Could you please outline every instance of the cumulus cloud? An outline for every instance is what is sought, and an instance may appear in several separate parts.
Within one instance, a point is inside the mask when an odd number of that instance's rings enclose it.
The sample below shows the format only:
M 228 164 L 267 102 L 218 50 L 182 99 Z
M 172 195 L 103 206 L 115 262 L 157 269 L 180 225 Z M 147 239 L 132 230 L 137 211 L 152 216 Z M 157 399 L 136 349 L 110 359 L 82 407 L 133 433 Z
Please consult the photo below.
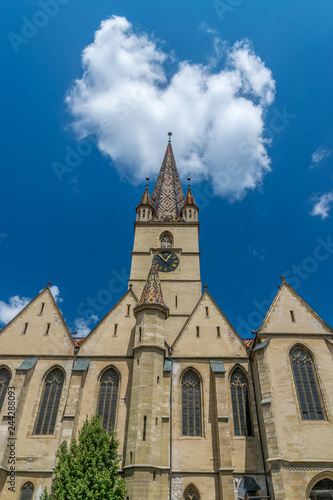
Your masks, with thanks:
M 312 216 L 320 216 L 322 220 L 327 218 L 329 215 L 330 206 L 333 201 L 333 191 L 326 193 L 321 196 L 320 197 L 315 199 L 315 203 L 310 213 L 311 213 Z
M 6 324 L 16 316 L 31 300 L 30 298 L 26 297 L 22 297 L 22 298 L 17 295 L 9 298 L 9 302 L 0 301 L 0 324 Z
M 312 168 L 318 166 L 319 163 L 331 155 L 332 151 L 327 148 L 324 146 L 319 146 L 314 152 L 311 157 L 311 163 L 310 167 Z
M 52 285 L 50 288 L 50 290 L 55 300 L 59 303 L 59 302 L 63 302 L 63 300 L 60 296 L 60 292 L 59 288 L 55 285 Z
M 86 337 L 89 333 L 91 330 L 92 325 L 98 321 L 98 316 L 96 315 L 92 315 L 87 318 L 80 317 L 75 319 L 76 333 L 77 331 L 76 336 L 79 337 Z
M 94 41 L 84 49 L 82 57 L 83 76 L 75 82 L 67 94 L 66 101 L 73 116 L 72 126 L 79 140 L 88 137 L 94 139 L 100 151 L 110 159 L 120 175 L 135 183 L 139 183 L 148 175 L 155 178 L 160 168 L 169 129 L 173 132 L 173 143 L 177 164 L 182 178 L 190 174 L 195 181 L 210 180 L 215 194 L 241 200 L 248 189 L 254 189 L 261 184 L 265 175 L 270 169 L 270 160 L 267 153 L 268 141 L 264 135 L 265 113 L 274 100 L 275 84 L 271 72 L 254 52 L 247 41 L 239 41 L 231 47 L 215 38 L 213 45 L 223 47 L 223 61 L 216 64 L 195 64 L 185 60 L 175 63 L 173 54 L 166 53 L 158 43 L 147 34 L 138 32 L 126 18 L 115 16 L 102 22 L 95 34 Z M 170 75 L 170 66 L 175 68 Z

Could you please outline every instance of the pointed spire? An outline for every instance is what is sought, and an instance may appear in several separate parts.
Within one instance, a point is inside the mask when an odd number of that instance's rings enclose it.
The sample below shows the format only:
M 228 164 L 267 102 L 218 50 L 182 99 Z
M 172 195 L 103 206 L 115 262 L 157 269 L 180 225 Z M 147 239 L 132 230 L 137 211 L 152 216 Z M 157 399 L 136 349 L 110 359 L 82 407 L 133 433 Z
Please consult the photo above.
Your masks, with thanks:
M 190 182 L 191 178 L 189 177 L 187 178 L 188 182 L 188 188 L 185 200 L 185 205 L 192 205 L 196 206 L 196 205 L 192 191 L 190 186 Z
M 151 199 L 151 204 L 155 210 L 154 220 L 163 221 L 176 221 L 181 220 L 181 210 L 185 202 L 184 195 L 181 184 L 171 144 L 171 132 L 168 132 L 169 140 L 164 158 L 155 186 Z
M 158 305 L 164 307 L 168 309 L 164 301 L 163 296 L 157 265 L 156 261 L 154 256 L 152 263 L 142 294 L 138 304 L 140 306 L 145 304 L 150 305 Z
M 146 186 L 143 195 L 139 204 L 140 205 L 151 205 L 151 200 L 149 190 L 149 184 L 148 186 L 149 181 L 149 177 L 147 177 L 146 180 Z

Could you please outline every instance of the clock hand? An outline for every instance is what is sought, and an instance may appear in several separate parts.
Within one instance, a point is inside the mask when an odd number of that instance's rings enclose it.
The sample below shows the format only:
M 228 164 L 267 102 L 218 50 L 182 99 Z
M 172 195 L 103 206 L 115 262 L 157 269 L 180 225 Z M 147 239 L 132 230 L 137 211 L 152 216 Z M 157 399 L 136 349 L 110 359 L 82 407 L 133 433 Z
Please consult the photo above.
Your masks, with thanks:
M 169 258 L 170 258 L 172 254 L 170 254 L 167 258 L 165 262 L 167 262 Z
M 164 259 L 161 254 L 158 254 L 158 255 L 164 262 L 168 261 Z

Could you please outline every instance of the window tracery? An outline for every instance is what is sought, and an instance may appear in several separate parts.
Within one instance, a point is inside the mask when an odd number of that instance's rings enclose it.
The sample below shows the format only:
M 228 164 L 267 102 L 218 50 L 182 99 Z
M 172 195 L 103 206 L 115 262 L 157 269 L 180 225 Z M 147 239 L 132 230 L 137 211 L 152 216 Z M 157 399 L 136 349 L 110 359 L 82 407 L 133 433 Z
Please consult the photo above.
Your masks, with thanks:
M 5 368 L 0 369 L 0 413 L 4 402 L 8 387 L 10 379 L 10 375 L 9 371 Z
M 56 368 L 50 372 L 46 378 L 44 384 L 43 392 L 41 400 L 37 419 L 34 434 L 39 435 L 53 435 L 57 416 L 60 402 L 64 379 L 64 373 L 58 368 Z
M 171 235 L 167 233 L 163 233 L 165 234 L 162 234 L 161 239 L 160 237 L 161 248 L 172 248 L 173 244 L 173 239 Z
M 309 352 L 305 349 L 297 345 L 291 352 L 290 357 L 296 386 L 297 390 L 300 407 L 303 420 L 324 420 L 324 414 L 318 381 L 316 375 L 312 358 Z
M 115 423 L 119 383 L 119 377 L 116 371 L 111 368 L 106 371 L 101 378 L 100 387 L 99 397 L 98 402 L 98 413 L 102 419 L 102 426 L 108 431 L 110 431 L 112 426 L 114 426 Z
M 184 499 L 187 500 L 200 500 L 200 496 L 198 491 L 196 487 L 192 485 L 189 485 L 186 489 L 184 493 Z
M 34 488 L 33 483 L 29 482 L 24 483 L 21 489 L 19 500 L 32 500 L 33 496 Z
M 194 436 L 201 437 L 201 406 L 200 383 L 198 375 L 192 370 L 188 370 L 183 377 L 182 382 L 182 434 L 185 436 Z
M 248 381 L 246 375 L 240 368 L 236 368 L 233 373 L 230 380 L 234 427 L 235 436 L 252 436 L 252 429 L 248 396 Z

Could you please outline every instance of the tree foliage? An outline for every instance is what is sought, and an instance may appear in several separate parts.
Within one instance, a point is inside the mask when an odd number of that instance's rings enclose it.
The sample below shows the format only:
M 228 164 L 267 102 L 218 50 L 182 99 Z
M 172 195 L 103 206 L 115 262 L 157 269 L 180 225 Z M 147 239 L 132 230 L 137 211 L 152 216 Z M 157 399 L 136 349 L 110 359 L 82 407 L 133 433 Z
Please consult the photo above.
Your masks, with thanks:
M 119 464 L 121 459 L 117 451 L 119 442 L 115 437 L 114 432 L 107 433 L 102 427 L 100 417 L 97 415 L 89 421 L 87 418 L 79 434 L 78 442 L 75 438 L 71 443 L 69 450 L 66 441 L 62 442 L 57 452 L 58 461 L 55 470 L 55 476 L 52 486 L 51 496 L 45 491 L 40 500 L 124 500 L 126 492 L 124 481 L 119 475 Z

